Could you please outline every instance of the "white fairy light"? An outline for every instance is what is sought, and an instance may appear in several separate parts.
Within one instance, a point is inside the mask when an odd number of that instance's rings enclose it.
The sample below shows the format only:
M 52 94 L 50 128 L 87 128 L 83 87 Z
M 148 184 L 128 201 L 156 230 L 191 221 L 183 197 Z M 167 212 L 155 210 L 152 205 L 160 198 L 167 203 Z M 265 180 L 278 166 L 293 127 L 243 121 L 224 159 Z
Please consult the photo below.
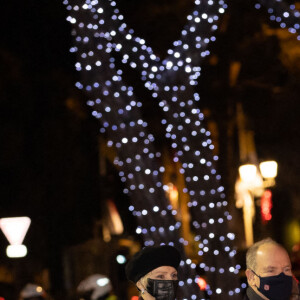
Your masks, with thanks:
M 300 40 L 300 31 L 299 33 L 300 25 L 299 27 L 300 21 L 300 12 L 296 8 L 294 4 L 290 5 L 284 1 L 279 0 L 272 2 L 264 0 L 258 0 L 259 3 L 255 3 L 255 9 L 261 9 L 262 7 L 266 8 L 270 16 L 270 20 L 279 23 L 280 28 L 287 28 L 288 31 L 293 34 L 297 34 L 297 39 Z

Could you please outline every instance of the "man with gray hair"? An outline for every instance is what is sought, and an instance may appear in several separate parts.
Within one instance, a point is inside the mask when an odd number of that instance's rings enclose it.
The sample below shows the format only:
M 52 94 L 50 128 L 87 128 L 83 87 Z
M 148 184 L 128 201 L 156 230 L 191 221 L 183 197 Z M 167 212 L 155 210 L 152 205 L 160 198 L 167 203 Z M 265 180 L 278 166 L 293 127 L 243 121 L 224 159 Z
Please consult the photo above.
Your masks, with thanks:
M 265 299 L 274 300 L 289 300 L 292 296 L 293 274 L 292 275 L 291 262 L 288 253 L 282 246 L 270 238 L 267 238 L 256 243 L 247 250 L 246 257 L 246 262 L 247 268 L 246 273 L 248 284 L 248 288 L 244 299 L 255 300 Z

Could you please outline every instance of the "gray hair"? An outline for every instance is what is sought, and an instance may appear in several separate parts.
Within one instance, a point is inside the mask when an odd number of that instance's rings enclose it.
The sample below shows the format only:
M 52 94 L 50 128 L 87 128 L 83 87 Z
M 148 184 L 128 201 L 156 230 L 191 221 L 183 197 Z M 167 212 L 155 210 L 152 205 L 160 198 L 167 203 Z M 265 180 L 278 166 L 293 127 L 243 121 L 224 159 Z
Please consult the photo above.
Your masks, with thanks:
M 267 238 L 257 242 L 250 247 L 247 251 L 246 256 L 246 263 L 247 269 L 250 269 L 254 271 L 256 270 L 256 255 L 258 250 L 261 246 L 266 244 L 270 244 L 278 246 L 282 248 L 282 246 L 272 239 L 271 238 Z

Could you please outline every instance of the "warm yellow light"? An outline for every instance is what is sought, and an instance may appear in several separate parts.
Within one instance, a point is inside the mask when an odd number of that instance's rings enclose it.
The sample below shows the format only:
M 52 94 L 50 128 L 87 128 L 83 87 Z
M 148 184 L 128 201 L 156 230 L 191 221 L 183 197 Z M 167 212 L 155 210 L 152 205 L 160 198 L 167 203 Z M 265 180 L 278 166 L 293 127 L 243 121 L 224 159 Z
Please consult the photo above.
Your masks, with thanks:
M 261 163 L 260 162 L 259 168 L 260 166 L 260 171 L 263 177 L 265 178 L 269 178 L 271 179 L 276 177 L 277 175 L 277 162 L 275 161 L 266 161 Z
M 111 225 L 110 229 L 111 233 L 116 234 L 118 235 L 123 233 L 124 229 L 122 221 L 117 208 L 114 202 L 110 199 L 107 200 L 107 205 L 109 213 L 111 224 Z
M 168 183 L 168 190 L 167 190 L 171 204 L 172 204 L 173 208 L 177 208 L 178 204 L 178 192 L 177 188 L 174 184 L 170 183 Z
M 239 173 L 242 181 L 248 184 L 254 181 L 256 177 L 257 169 L 255 165 L 251 164 L 246 164 L 239 167 Z

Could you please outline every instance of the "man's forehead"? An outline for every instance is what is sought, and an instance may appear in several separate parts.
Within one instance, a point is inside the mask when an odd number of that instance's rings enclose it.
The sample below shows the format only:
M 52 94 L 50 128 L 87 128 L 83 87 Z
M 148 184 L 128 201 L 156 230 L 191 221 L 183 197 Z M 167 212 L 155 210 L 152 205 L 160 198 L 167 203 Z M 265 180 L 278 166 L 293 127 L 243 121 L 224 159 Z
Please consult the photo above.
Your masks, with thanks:
M 257 255 L 268 255 L 272 254 L 283 255 L 281 254 L 287 255 L 287 251 L 282 247 L 281 246 L 269 243 L 268 244 L 264 244 L 259 247 L 257 251 Z
M 263 245 L 259 248 L 257 252 L 256 259 L 257 267 L 265 268 L 269 268 L 276 267 L 279 265 L 282 267 L 283 266 L 290 266 L 290 260 L 288 255 L 285 249 L 279 246 L 271 244 L 265 244 L 267 245 Z

